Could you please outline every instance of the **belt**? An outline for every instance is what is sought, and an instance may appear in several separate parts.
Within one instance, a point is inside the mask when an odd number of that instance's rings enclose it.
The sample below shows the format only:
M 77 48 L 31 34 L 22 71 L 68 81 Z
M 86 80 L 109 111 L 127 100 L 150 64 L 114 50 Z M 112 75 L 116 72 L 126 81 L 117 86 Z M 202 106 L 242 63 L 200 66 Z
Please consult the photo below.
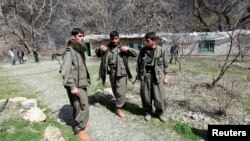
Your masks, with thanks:
M 115 71 L 117 67 L 116 65 L 110 65 L 110 67 L 111 71 Z
M 146 73 L 150 73 L 154 71 L 154 67 L 152 66 L 147 66 L 145 67 Z

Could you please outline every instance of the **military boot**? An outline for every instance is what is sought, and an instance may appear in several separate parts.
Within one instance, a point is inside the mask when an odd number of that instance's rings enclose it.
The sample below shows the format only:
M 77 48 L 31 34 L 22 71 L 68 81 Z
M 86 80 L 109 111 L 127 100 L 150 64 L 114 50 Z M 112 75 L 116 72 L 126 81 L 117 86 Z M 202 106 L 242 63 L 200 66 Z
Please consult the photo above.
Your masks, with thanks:
M 151 119 L 151 114 L 146 114 L 145 117 L 145 119 L 148 123 Z
M 167 118 L 163 115 L 159 115 L 159 117 L 160 121 L 165 123 L 166 121 L 167 123 Z
M 115 111 L 116 114 L 121 118 L 125 118 L 125 115 L 123 111 L 119 108 L 118 107 Z
M 85 127 L 85 130 L 87 130 L 91 128 L 93 126 L 88 122 Z
M 78 132 L 77 131 L 76 135 L 80 141 L 90 141 L 90 139 L 87 132 L 84 130 L 82 130 Z

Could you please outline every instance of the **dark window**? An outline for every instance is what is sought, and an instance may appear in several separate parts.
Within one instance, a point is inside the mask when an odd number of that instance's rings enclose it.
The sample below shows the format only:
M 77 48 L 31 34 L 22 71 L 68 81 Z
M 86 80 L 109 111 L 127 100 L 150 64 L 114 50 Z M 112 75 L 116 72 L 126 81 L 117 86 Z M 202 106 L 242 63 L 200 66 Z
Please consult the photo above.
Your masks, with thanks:
M 201 53 L 214 53 L 215 41 L 213 40 L 205 40 L 207 41 L 203 41 L 199 43 L 198 52 Z
M 86 50 L 86 54 L 89 56 L 91 56 L 91 52 L 90 43 L 85 43 L 84 46 Z
M 130 48 L 132 48 L 136 50 L 140 50 L 141 48 L 141 47 L 140 43 L 134 42 L 135 43 L 131 43 L 129 44 Z

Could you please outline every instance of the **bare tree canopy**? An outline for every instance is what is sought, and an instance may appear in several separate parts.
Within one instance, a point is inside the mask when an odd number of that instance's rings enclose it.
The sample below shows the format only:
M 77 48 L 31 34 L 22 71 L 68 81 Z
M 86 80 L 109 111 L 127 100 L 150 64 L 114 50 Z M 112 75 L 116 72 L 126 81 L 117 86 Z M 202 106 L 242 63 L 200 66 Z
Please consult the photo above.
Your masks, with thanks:
M 13 42 L 26 47 L 29 51 L 41 47 L 42 44 L 49 44 L 50 46 L 59 47 L 65 45 L 65 38 L 69 37 L 69 31 L 74 27 L 78 27 L 83 28 L 86 34 L 106 34 L 113 30 L 117 30 L 121 33 L 125 34 L 136 33 L 143 33 L 151 31 L 160 32 L 181 32 L 225 30 L 232 29 L 235 27 L 246 29 L 250 29 L 250 4 L 249 0 L 195 0 L 191 1 L 187 0 L 70 0 L 72 1 L 64 0 L 0 0 L 1 4 L 0 11 L 0 22 L 1 26 L 0 31 L 1 36 L 0 41 L 5 42 Z
M 246 29 L 244 28 L 249 28 L 250 20 L 250 1 L 248 0 L 193 0 L 193 10 L 192 14 L 198 19 L 200 24 L 202 28 L 201 29 L 206 31 L 223 30 L 233 30 L 236 28 L 241 28 Z

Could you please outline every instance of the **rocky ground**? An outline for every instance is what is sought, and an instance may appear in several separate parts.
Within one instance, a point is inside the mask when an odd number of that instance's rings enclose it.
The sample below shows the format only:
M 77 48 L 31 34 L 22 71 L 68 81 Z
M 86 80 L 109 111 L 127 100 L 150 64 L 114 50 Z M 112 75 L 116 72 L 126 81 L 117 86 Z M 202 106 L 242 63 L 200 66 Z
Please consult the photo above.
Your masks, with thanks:
M 109 107 L 113 107 L 109 104 L 105 105 L 102 103 L 97 103 L 94 97 L 94 93 L 89 91 L 90 107 L 90 121 L 92 128 L 88 131 L 92 139 L 96 141 L 125 141 L 129 140 L 138 141 L 148 141 L 155 140 L 153 141 L 177 140 L 181 140 L 181 137 L 172 131 L 168 129 L 163 130 L 159 128 L 154 127 L 147 123 L 143 120 L 138 122 L 133 120 L 134 115 L 129 115 L 124 119 L 121 119 L 115 115 Z M 59 66 L 57 61 L 42 61 L 39 63 L 35 63 L 29 62 L 23 65 L 18 64 L 14 66 L 7 64 L 2 66 L 11 69 L 4 75 L 14 78 L 18 78 L 21 82 L 27 84 L 30 90 L 38 92 L 37 100 L 43 104 L 48 106 L 48 108 L 52 110 L 52 114 L 62 122 L 66 122 L 67 124 L 72 122 L 72 110 L 69 104 L 68 98 L 65 90 L 62 84 L 62 81 L 59 73 L 58 72 Z M 97 75 L 96 73 L 92 78 L 93 85 L 99 82 L 95 82 Z M 99 64 L 95 62 L 88 62 L 87 66 L 95 65 Z M 131 93 L 128 94 L 128 99 L 135 99 Z M 137 95 L 136 99 L 140 99 Z M 141 115 L 135 115 L 136 116 L 143 116 Z M 104 100 L 106 97 L 104 95 Z
M 200 84 L 211 81 L 213 77 L 205 73 L 201 73 L 194 70 L 183 70 L 182 72 L 176 71 L 176 66 L 170 64 L 170 83 L 166 89 L 166 116 L 176 122 L 184 122 L 189 124 L 194 129 L 199 132 L 202 140 L 205 139 L 208 124 L 250 124 L 249 107 L 250 79 L 247 77 L 242 77 L 235 74 L 229 76 L 224 79 L 223 82 L 226 86 L 230 86 L 231 82 L 235 82 L 239 85 L 234 86 L 239 96 L 233 99 L 227 111 L 227 116 L 218 116 L 215 111 L 221 103 L 223 96 L 218 92 L 200 87 L 194 90 L 191 88 L 196 84 Z M 128 88 L 126 109 L 127 117 L 123 119 L 118 118 L 112 111 L 112 95 L 108 94 L 104 95 L 96 92 L 95 86 L 101 82 L 97 81 L 97 70 L 94 74 L 92 71 L 92 86 L 88 89 L 90 104 L 90 122 L 93 126 L 89 131 L 91 138 L 96 141 L 125 141 L 129 140 L 134 141 L 148 141 L 183 140 L 183 138 L 168 128 L 164 128 L 164 129 L 153 126 L 143 120 L 143 114 L 140 112 L 141 108 L 141 104 L 139 94 L 139 85 L 138 81 L 135 85 L 128 84 Z M 71 123 L 72 121 L 72 110 L 70 106 L 66 92 L 62 84 L 62 80 L 60 74 L 58 73 L 59 65 L 57 61 L 41 61 L 41 63 L 35 63 L 29 62 L 23 65 L 18 65 L 12 66 L 9 64 L 1 65 L 10 70 L 4 74 L 12 78 L 18 78 L 20 81 L 28 86 L 30 90 L 38 93 L 38 101 L 48 106 L 48 108 L 52 110 L 52 114 L 62 122 Z M 97 66 L 93 68 L 98 68 L 99 60 L 91 60 L 87 62 L 87 67 Z M 132 64 L 132 70 L 134 73 L 134 64 Z M 140 110 L 132 110 L 134 108 Z M 246 64 L 247 68 L 250 66 Z M 239 64 L 235 66 L 238 68 Z M 206 66 L 210 64 L 205 64 Z

